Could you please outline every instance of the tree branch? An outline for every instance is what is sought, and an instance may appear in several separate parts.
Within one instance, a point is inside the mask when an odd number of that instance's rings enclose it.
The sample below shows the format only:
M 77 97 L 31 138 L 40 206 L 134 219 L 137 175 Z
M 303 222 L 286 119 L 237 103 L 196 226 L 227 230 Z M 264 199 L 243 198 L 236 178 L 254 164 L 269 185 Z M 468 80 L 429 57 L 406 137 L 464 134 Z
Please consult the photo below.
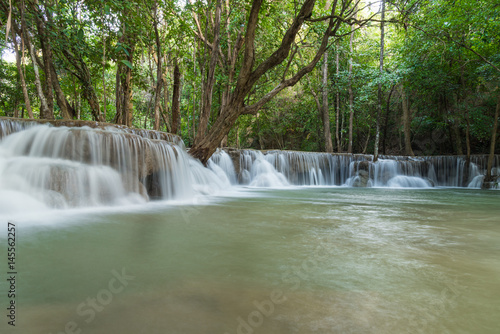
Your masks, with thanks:
M 245 106 L 241 114 L 256 114 L 259 109 L 285 88 L 295 85 L 303 76 L 312 71 L 325 52 L 328 46 L 329 37 L 333 32 L 337 30 L 341 22 L 338 20 L 334 20 L 334 18 L 330 18 L 329 26 L 328 27 L 323 35 L 322 41 L 320 46 L 314 57 L 309 64 L 299 70 L 295 75 L 288 79 L 284 80 L 278 85 L 268 93 L 262 97 L 259 101 L 249 106 Z M 332 13 L 336 12 L 335 11 L 337 1 L 332 9 Z

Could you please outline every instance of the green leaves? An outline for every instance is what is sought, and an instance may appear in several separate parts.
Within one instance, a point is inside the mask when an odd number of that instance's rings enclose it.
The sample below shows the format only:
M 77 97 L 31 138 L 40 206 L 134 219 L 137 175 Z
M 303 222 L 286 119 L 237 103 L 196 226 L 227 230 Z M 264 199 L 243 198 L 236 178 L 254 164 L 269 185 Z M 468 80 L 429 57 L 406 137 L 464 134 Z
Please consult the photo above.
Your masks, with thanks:
M 127 66 L 131 69 L 133 69 L 133 65 L 127 60 L 120 60 L 123 64 Z
M 118 52 L 123 51 L 127 56 L 131 56 L 130 55 L 126 48 L 122 43 L 118 42 L 117 41 L 115 50 L 118 54 Z

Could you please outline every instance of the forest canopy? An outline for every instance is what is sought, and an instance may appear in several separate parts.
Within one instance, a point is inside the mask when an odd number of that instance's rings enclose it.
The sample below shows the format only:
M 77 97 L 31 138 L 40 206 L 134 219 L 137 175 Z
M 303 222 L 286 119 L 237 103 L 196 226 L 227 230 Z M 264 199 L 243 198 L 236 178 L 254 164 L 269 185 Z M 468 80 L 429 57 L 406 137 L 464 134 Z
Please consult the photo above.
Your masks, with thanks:
M 500 101 L 500 1 L 442 0 L 382 0 L 373 2 L 349 0 L 294 1 L 186 0 L 100 1 L 86 0 L 0 0 L 0 116 L 28 118 L 94 120 L 179 134 L 191 149 L 191 154 L 204 162 L 220 145 L 244 148 L 411 155 L 457 154 L 462 155 L 489 153 L 494 147 Z

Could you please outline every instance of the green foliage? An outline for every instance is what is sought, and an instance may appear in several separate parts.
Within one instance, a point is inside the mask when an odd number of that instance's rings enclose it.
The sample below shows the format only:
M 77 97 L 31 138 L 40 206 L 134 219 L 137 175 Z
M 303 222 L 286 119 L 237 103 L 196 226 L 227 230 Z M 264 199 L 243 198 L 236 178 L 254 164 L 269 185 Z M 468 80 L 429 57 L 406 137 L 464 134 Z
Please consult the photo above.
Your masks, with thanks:
M 324 147 L 320 114 L 313 93 L 321 100 L 321 91 L 328 89 L 331 136 L 335 137 L 337 115 L 343 150 L 347 145 L 349 110 L 348 87 L 352 87 L 354 95 L 354 152 L 373 149 L 379 84 L 382 88 L 382 130 L 387 138 L 387 152 L 401 153 L 402 121 L 402 86 L 408 98 L 413 142 L 423 141 L 435 129 L 446 138 L 446 144 L 427 154 L 453 153 L 451 125 L 458 124 L 460 136 L 465 136 L 468 118 L 473 153 L 484 153 L 488 145 L 499 83 L 500 51 L 500 8 L 497 1 L 447 0 L 388 1 L 387 19 L 393 23 L 386 25 L 384 70 L 381 74 L 378 68 L 380 41 L 379 22 L 374 22 L 354 33 L 354 52 L 349 51 L 349 25 L 343 24 L 335 37 L 330 37 L 327 88 L 321 85 L 321 61 L 312 72 L 297 85 L 282 92 L 259 111 L 258 116 L 242 116 L 229 134 L 229 145 L 269 149 L 320 150 Z M 171 120 L 173 70 L 176 63 L 182 73 L 181 94 L 181 136 L 188 145 L 193 143 L 193 134 L 199 119 L 203 84 L 206 80 L 211 51 L 198 36 L 203 34 L 210 44 L 214 39 L 212 27 L 216 1 L 145 0 L 141 1 L 62 0 L 54 2 L 41 0 L 36 4 L 47 20 L 46 25 L 59 82 L 69 103 L 80 112 L 81 119 L 92 119 L 91 110 L 83 94 L 79 66 L 86 65 L 101 108 L 106 110 L 106 121 L 113 122 L 116 112 L 117 71 L 119 67 L 132 70 L 133 126 L 152 128 L 153 103 L 156 84 L 156 46 L 153 22 L 155 5 L 157 9 L 166 93 L 162 92 L 160 102 L 163 112 L 161 129 L 166 131 Z M 223 0 L 220 48 L 221 58 L 216 71 L 209 128 L 219 115 L 225 92 L 233 90 L 242 60 L 242 51 L 237 56 L 233 74 L 224 61 L 235 46 L 237 37 L 245 28 L 251 1 L 231 0 L 228 8 Z M 307 22 L 299 34 L 286 60 L 269 71 L 254 86 L 246 102 L 251 105 L 310 61 L 318 47 L 325 22 Z M 256 33 L 254 68 L 277 49 L 300 4 L 293 1 L 265 1 L 261 9 Z M 24 100 L 18 79 L 16 64 L 0 61 L 0 114 L 10 116 L 22 110 Z M 36 116 L 41 106 L 35 93 L 33 68 L 29 56 L 25 51 L 23 61 L 30 100 Z M 27 6 L 26 19 L 36 49 L 41 50 L 41 37 L 36 29 L 34 8 Z M 327 0 L 316 2 L 313 18 L 328 15 Z M 366 17 L 372 14 L 369 5 L 358 17 Z M 21 14 L 16 8 L 13 14 L 17 21 Z M 351 76 L 348 69 L 351 57 L 353 70 Z M 5 12 L 1 11 L 0 20 L 5 23 Z M 57 103 L 55 109 L 56 117 L 61 117 Z M 336 57 L 339 54 L 339 70 L 337 75 Z M 40 66 L 42 82 L 46 76 Z M 336 110 L 337 95 L 340 109 Z M 4 47 L 12 49 L 11 42 Z M 0 38 L 5 40 L 3 29 Z

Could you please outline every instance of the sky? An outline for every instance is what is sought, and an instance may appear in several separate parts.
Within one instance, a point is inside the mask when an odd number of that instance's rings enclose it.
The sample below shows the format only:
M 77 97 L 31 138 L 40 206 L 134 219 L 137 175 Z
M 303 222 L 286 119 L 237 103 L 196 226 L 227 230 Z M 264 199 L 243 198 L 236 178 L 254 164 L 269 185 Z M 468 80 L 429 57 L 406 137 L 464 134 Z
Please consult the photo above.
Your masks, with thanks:
M 13 51 L 8 49 L 7 49 L 3 51 L 1 56 L 2 58 L 3 59 L 8 62 L 15 62 L 15 55 Z

